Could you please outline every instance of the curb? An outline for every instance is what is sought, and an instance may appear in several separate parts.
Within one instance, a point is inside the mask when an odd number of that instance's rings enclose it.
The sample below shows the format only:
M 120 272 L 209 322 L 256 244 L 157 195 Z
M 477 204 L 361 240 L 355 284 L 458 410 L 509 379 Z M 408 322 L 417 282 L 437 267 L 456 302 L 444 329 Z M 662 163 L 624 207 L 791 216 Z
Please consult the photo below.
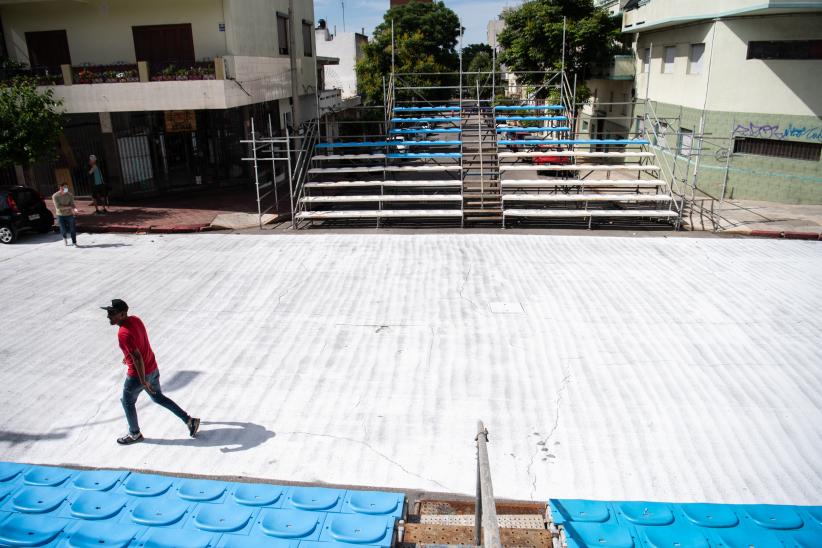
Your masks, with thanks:
M 761 237 L 781 239 L 805 240 L 822 241 L 822 233 L 802 232 L 779 231 L 759 230 L 752 230 L 748 235 L 755 237 Z

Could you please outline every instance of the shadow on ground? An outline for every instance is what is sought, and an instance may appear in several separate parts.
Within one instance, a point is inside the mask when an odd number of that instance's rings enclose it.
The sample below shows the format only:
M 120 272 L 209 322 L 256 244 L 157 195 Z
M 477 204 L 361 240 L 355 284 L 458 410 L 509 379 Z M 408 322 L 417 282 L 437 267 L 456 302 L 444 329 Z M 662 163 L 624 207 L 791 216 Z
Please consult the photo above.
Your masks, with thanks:
M 157 439 L 145 438 L 144 443 L 152 445 L 169 446 L 216 447 L 220 447 L 220 452 L 229 453 L 244 451 L 257 447 L 276 436 L 276 433 L 254 423 L 238 422 L 202 421 L 196 438 L 170 439 Z

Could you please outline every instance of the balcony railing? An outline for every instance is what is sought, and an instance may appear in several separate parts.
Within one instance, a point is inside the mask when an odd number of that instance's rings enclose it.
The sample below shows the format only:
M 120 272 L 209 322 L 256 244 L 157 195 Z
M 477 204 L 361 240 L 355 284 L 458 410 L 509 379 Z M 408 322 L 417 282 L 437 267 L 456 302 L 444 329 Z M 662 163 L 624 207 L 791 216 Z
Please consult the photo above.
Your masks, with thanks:
M 104 65 L 87 65 L 77 66 L 63 65 L 55 67 L 28 67 L 16 64 L 0 68 L 0 81 L 23 77 L 34 79 L 39 85 L 46 86 L 73 85 L 85 85 L 109 83 L 129 83 L 163 81 L 209 80 L 224 79 L 225 72 L 222 57 L 217 59 L 198 62 L 173 62 L 150 65 L 146 62 L 139 62 L 135 64 L 119 63 Z

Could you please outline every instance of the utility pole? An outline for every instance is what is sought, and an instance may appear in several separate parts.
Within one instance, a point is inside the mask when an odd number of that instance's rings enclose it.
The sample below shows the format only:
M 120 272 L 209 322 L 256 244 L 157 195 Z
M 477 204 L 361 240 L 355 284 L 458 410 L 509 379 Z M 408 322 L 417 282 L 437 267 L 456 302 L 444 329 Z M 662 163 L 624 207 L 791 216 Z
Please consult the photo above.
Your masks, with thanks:
M 290 63 L 291 86 L 292 104 L 292 125 L 295 129 L 295 134 L 300 122 L 300 103 L 297 63 L 295 31 L 295 19 L 294 0 L 289 0 L 288 15 L 288 43 Z

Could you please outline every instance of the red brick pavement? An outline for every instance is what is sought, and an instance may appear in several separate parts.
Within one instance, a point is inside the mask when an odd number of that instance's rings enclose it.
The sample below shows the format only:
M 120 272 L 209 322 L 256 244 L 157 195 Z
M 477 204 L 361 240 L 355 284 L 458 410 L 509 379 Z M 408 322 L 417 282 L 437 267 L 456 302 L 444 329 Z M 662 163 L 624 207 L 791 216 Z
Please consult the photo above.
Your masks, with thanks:
M 78 199 L 77 204 L 80 211 L 77 217 L 78 232 L 167 232 L 171 233 L 186 232 L 195 232 L 206 230 L 216 216 L 224 213 L 237 212 L 257 213 L 256 192 L 253 188 L 205 190 L 193 194 L 148 198 L 137 200 L 119 201 L 112 203 L 107 214 L 96 215 L 90 199 Z M 47 196 L 45 204 L 54 212 L 52 200 Z M 280 200 L 281 210 L 288 207 L 287 200 Z

